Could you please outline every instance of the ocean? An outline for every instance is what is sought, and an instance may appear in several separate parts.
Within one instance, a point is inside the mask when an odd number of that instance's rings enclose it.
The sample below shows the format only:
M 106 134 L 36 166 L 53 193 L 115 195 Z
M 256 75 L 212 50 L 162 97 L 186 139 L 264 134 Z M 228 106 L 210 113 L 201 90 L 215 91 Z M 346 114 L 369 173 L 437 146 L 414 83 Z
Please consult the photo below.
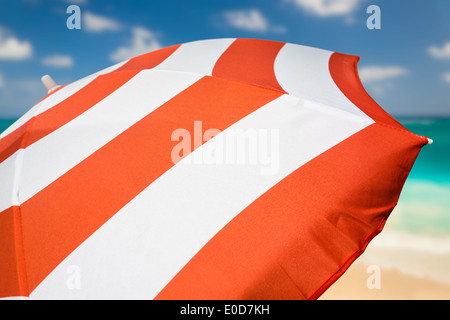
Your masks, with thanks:
M 450 284 L 450 119 L 433 119 L 400 119 L 401 123 L 412 132 L 433 139 L 434 143 L 424 147 L 418 157 L 402 191 L 399 202 L 389 218 L 384 229 L 369 245 L 365 252 L 359 259 L 367 263 L 374 264 L 416 276 Z M 15 120 L 0 120 L 0 133 L 8 128 Z
M 6 119 L 0 119 L 0 133 L 1 133 L 6 130 L 9 126 L 13 124 L 16 120 Z
M 399 271 L 414 276 L 432 280 L 450 285 L 450 119 L 443 118 L 431 119 L 397 119 L 411 132 L 433 139 L 433 144 L 424 146 L 419 155 L 402 190 L 398 204 L 390 216 L 383 231 L 375 237 L 361 257 L 363 261 Z

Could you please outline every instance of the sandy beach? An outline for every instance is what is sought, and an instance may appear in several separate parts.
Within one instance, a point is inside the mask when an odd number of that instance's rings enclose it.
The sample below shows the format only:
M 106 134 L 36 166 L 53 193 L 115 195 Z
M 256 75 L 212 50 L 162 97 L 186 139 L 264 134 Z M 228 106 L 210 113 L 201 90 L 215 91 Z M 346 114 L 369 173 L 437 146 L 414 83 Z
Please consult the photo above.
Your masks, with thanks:
M 380 288 L 369 289 L 367 285 L 367 279 L 373 274 L 367 271 L 368 265 L 363 262 L 355 261 L 350 267 L 319 299 L 322 300 L 445 300 L 450 299 L 450 285 L 436 282 L 430 279 L 416 277 L 390 269 L 380 267 L 379 278 Z

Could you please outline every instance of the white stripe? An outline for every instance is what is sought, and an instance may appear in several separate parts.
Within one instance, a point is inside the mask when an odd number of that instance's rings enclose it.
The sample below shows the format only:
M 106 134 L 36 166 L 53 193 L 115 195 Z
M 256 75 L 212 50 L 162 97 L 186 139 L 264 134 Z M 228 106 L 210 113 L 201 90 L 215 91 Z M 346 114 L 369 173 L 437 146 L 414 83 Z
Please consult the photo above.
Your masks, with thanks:
M 212 71 L 217 61 L 223 53 L 231 44 L 236 39 L 215 39 L 211 40 L 205 40 L 192 42 L 183 44 L 170 56 L 160 64 L 153 69 L 178 71 L 183 72 L 191 72 L 203 75 L 212 75 Z
M 329 58 L 333 52 L 310 47 L 292 44 L 287 43 L 279 52 L 275 61 L 274 68 L 276 77 L 278 82 L 285 91 L 298 97 L 334 107 L 347 112 L 369 119 L 362 111 L 349 100 L 345 96 L 335 84 L 329 72 Z
M 15 172 L 16 164 L 21 155 L 17 152 L 12 156 L 5 160 L 0 166 L 0 212 L 14 205 L 18 205 L 17 196 L 17 189 L 13 186 L 15 186 Z
M 109 73 L 114 71 L 118 69 L 128 62 L 130 59 L 123 61 L 108 67 L 101 70 L 97 72 L 86 77 L 86 78 L 95 77 Z
M 349 116 L 344 112 L 330 112 L 328 107 L 284 95 L 263 107 L 236 123 L 192 153 L 165 173 L 123 208 L 65 259 L 31 294 L 32 299 L 52 298 L 75 299 L 79 298 L 122 299 L 153 299 L 181 269 L 215 234 L 240 212 L 265 192 L 292 172 L 315 157 L 373 122 L 357 116 Z M 267 164 L 193 164 L 196 158 L 207 150 L 220 149 L 220 142 L 241 130 L 276 130 L 279 134 L 279 165 L 269 174 L 260 174 Z M 76 290 L 69 289 L 66 284 L 71 275 L 67 273 L 71 266 L 76 266 L 80 277 L 80 287 Z
M 128 61 L 123 62 L 104 69 L 92 75 L 86 77 L 70 84 L 62 88 L 61 89 L 45 98 L 33 107 L 19 119 L 0 135 L 0 139 L 6 136 L 17 129 L 28 121 L 35 116 L 44 112 L 45 111 L 50 109 L 74 94 L 94 80 L 98 76 L 115 70 Z
M 22 175 L 20 186 L 19 202 L 23 203 L 110 141 L 164 103 L 200 79 L 200 76 L 191 74 L 149 70 L 143 70 L 124 85 L 109 96 L 70 122 L 26 148 L 22 169 Z M 0 181 L 2 188 L 8 188 L 7 182 Z M 0 172 L 9 170 L 1 163 Z M 6 208 L 0 206 L 0 212 Z

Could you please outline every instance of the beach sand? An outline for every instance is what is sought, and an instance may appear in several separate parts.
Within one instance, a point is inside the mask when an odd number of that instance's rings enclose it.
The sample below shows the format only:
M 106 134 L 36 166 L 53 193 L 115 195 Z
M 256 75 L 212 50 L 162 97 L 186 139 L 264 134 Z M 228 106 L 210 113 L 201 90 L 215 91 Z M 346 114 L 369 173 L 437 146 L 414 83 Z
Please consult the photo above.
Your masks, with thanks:
M 374 274 L 366 271 L 369 265 L 357 260 L 350 267 L 328 290 L 323 293 L 319 300 L 417 300 L 446 300 L 450 299 L 450 285 L 442 284 L 426 278 L 420 278 L 405 274 L 392 269 L 387 269 L 380 266 L 379 273 L 379 280 L 380 288 L 369 289 L 367 283 L 368 278 Z

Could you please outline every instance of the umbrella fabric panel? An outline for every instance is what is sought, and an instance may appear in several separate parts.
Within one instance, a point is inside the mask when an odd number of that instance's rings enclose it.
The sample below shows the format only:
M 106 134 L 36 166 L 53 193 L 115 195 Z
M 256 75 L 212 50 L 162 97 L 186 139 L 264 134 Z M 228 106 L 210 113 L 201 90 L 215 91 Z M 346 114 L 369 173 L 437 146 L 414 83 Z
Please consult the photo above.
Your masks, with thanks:
M 101 287 L 110 289 L 101 291 L 100 298 L 154 298 L 164 286 L 189 260 L 199 250 L 224 226 L 247 206 L 273 186 L 299 167 L 327 149 L 371 123 L 361 119 L 356 120 L 340 119 L 324 110 L 318 111 L 317 105 L 299 104 L 299 99 L 284 94 L 243 118 L 200 147 L 167 171 L 132 200 L 96 232 L 85 241 L 51 273 L 49 277 L 32 293 L 31 297 L 41 297 L 53 292 L 54 296 L 67 297 L 94 296 Z M 279 166 L 270 168 L 268 163 L 247 164 L 218 162 L 206 163 L 209 150 L 224 150 L 223 142 L 235 138 L 235 132 L 250 130 L 276 130 L 279 137 Z M 65 288 L 66 270 L 70 265 L 77 265 L 88 274 L 84 276 L 86 283 L 81 290 L 72 291 Z M 115 276 L 116 270 L 122 270 L 126 264 L 129 271 L 120 277 Z M 327 130 L 333 131 L 334 135 L 322 135 Z M 298 119 L 304 119 L 304 124 L 298 127 Z M 132 235 L 129 230 L 134 224 Z M 111 254 L 111 245 L 115 254 Z
M 165 61 L 172 61 L 167 63 L 170 70 L 180 69 L 184 72 L 193 72 L 201 74 L 213 68 L 214 76 L 283 90 L 296 96 L 325 104 L 330 103 L 333 107 L 356 113 L 361 116 L 365 115 L 344 96 L 333 81 L 328 68 L 328 60 L 333 52 L 297 45 L 285 44 L 280 42 L 246 39 L 237 39 L 230 43 L 230 39 L 207 40 L 164 48 L 135 58 L 109 71 L 113 73 L 127 70 L 131 72 L 114 76 L 96 78 L 82 88 L 82 92 L 75 92 L 74 96 L 59 103 L 50 108 L 44 105 L 37 108 L 32 127 L 37 126 L 36 129 L 29 128 L 30 121 L 26 122 L 18 129 L 5 136 L 0 141 L 1 159 L 5 159 L 16 151 L 24 141 L 24 147 L 31 144 L 90 108 L 116 90 L 134 75 L 132 71 L 155 68 L 162 68 Z M 213 52 L 210 48 L 207 53 L 213 57 L 206 60 L 205 55 L 194 54 L 193 50 L 181 50 L 186 47 L 213 47 L 219 43 L 225 43 Z M 58 125 L 48 123 L 59 116 L 62 110 L 69 110 L 70 114 L 57 119 Z M 35 133 L 30 137 L 23 138 L 27 130 Z M 259 51 L 269 52 L 262 60 Z M 265 79 L 264 74 L 269 74 L 271 79 Z M 233 58 L 238 54 L 242 55 L 240 59 Z M 45 110 L 44 115 L 40 114 L 39 110 Z M 342 65 L 338 62 L 332 65 Z M 277 83 L 282 83 L 282 89 Z M 77 97 L 90 100 L 81 100 Z M 171 60 L 172 55 L 177 56 Z M 224 50 L 223 55 L 218 56 Z M 351 74 L 352 79 L 356 75 Z
M 99 77 L 83 88 L 69 97 L 62 101 L 56 106 L 34 117 L 28 122 L 9 135 L 0 140 L 2 145 L 8 145 L 8 147 L 4 147 L 0 157 L 1 162 L 18 150 L 29 146 L 68 123 L 100 102 L 137 74 L 136 70 L 127 72 L 113 73 Z
M 88 297 L 114 296 L 115 292 L 149 298 L 175 298 L 190 292 L 192 297 L 206 297 L 219 288 L 212 296 L 233 297 L 266 297 L 263 289 L 271 288 L 270 298 L 315 298 L 340 275 L 380 228 L 392 208 L 392 197 L 397 197 L 418 151 L 427 139 L 411 134 L 380 108 L 363 89 L 356 71 L 357 57 L 301 46 L 271 41 L 247 39 L 220 39 L 202 41 L 173 46 L 136 57 L 53 92 L 2 135 L 0 142 L 0 173 L 8 178 L 0 180 L 0 189 L 10 190 L 0 196 L 4 227 L 14 231 L 5 232 L 0 247 L 1 252 L 11 252 L 0 268 L 10 275 L 1 294 L 41 297 L 56 295 L 70 297 L 75 292 L 67 293 L 63 273 L 68 263 L 84 264 L 89 276 L 114 286 L 110 279 L 123 276 L 123 268 L 136 268 L 133 283 L 126 289 L 120 281 L 116 283 L 117 291 L 101 286 L 85 288 Z M 317 207 L 312 208 L 336 221 L 346 216 L 358 222 L 357 209 L 370 213 L 370 223 L 357 224 L 363 234 L 353 234 L 353 224 L 339 223 L 338 231 L 324 226 L 329 242 L 321 241 L 317 237 L 301 238 L 291 232 L 309 229 L 304 234 L 320 231 L 314 218 L 306 215 L 294 194 L 282 193 L 278 197 L 291 205 L 285 215 L 273 215 L 273 223 L 280 223 L 277 217 L 293 217 L 287 222 L 293 229 L 286 232 L 287 249 L 296 254 L 287 259 L 281 248 L 268 246 L 273 252 L 258 264 L 247 260 L 248 270 L 236 264 L 239 256 L 249 248 L 243 242 L 231 262 L 223 263 L 223 267 L 254 273 L 257 277 L 231 292 L 229 285 L 243 275 L 229 272 L 229 276 L 218 276 L 211 268 L 224 258 L 216 257 L 204 265 L 205 279 L 189 290 L 186 286 L 199 276 L 202 261 L 216 248 L 235 236 L 235 228 L 241 228 L 270 206 L 266 203 L 291 176 L 305 171 L 337 147 L 352 141 L 360 146 L 367 130 L 376 135 L 381 128 L 387 131 L 378 138 L 391 141 L 393 128 L 410 148 L 392 143 L 379 153 L 378 160 L 392 165 L 367 167 L 368 179 L 353 186 L 367 195 L 362 199 L 349 198 L 352 212 L 346 214 L 341 203 L 328 204 L 336 209 Z M 133 259 L 115 263 L 118 268 L 101 275 L 101 262 L 114 258 L 114 248 L 121 248 L 121 242 L 113 237 L 119 230 L 114 222 L 132 214 L 120 214 L 131 206 L 138 213 L 150 211 L 150 215 L 128 221 L 130 226 L 140 225 L 158 229 L 157 222 L 164 206 L 153 207 L 139 196 L 149 190 L 156 190 L 155 200 L 170 193 L 167 175 L 174 185 L 178 178 L 192 179 L 189 190 L 195 191 L 195 176 L 201 177 L 205 191 L 229 182 L 219 202 L 227 200 L 232 208 L 221 216 L 214 216 L 215 204 L 199 198 L 195 203 L 188 202 L 187 217 L 213 217 L 213 222 L 199 238 L 178 238 L 179 243 L 186 243 L 188 250 L 180 251 L 165 252 L 160 248 L 145 261 L 154 267 L 153 271 L 144 275 L 145 265 L 136 265 Z M 208 172 L 213 167 L 206 165 L 188 165 L 186 161 L 203 150 L 203 146 L 219 143 L 218 137 L 228 135 L 232 127 L 252 129 L 252 119 L 266 113 L 264 128 L 279 129 L 294 145 L 280 153 L 280 171 L 270 181 L 253 167 L 243 171 L 222 166 L 219 171 Z M 170 158 L 174 144 L 170 137 L 174 130 L 190 128 L 199 120 L 205 129 L 218 129 L 223 132 L 209 141 L 194 141 L 192 153 L 176 164 Z M 302 245 L 341 248 L 329 260 L 319 249 L 308 253 L 327 264 L 311 277 L 303 279 L 291 264 L 312 270 L 313 260 L 302 267 L 298 253 Z M 264 225 L 255 224 L 255 257 L 259 255 L 267 240 L 263 234 Z M 353 155 L 360 160 L 368 153 L 345 147 L 337 155 Z M 170 199 L 174 215 L 186 199 L 180 193 Z M 394 179 L 391 189 L 384 183 L 386 195 L 373 182 L 384 178 Z M 289 182 L 288 186 L 317 191 L 308 177 L 305 186 Z M 340 171 L 328 159 L 321 173 Z M 145 284 L 144 279 L 151 282 L 151 290 L 135 289 Z M 137 242 L 129 244 L 129 251 L 139 253 Z M 249 187 L 254 193 L 235 188 L 235 184 Z M 230 250 L 244 238 L 230 241 Z M 167 258 L 166 264 L 157 262 L 158 256 Z M 269 274 L 262 272 L 263 265 L 273 271 Z M 347 233 L 338 237 L 334 244 L 331 235 Z M 169 234 L 164 236 L 182 237 L 183 233 Z M 217 281 L 218 287 L 210 286 L 210 281 Z M 283 239 L 274 228 L 275 238 Z M 394 168 L 388 175 L 382 170 Z M 296 218 L 309 220 L 302 224 Z M 378 130 L 372 131 L 374 120 Z M 405 169 L 396 171 L 400 163 Z M 131 230 L 121 230 L 126 236 Z M 232 207 L 233 201 L 242 206 Z M 369 136 L 367 146 L 373 144 Z M 106 248 L 105 243 L 116 244 Z
M 279 84 L 275 75 L 274 64 L 278 54 L 285 44 L 285 43 L 273 41 L 252 41 L 248 39 L 236 39 L 227 49 L 214 66 L 213 76 L 247 83 L 254 84 L 268 88 L 285 92 Z
M 12 156 L 7 159 L 0 164 L 0 175 L 1 179 L 0 188 L 0 212 L 1 212 L 14 205 L 19 205 L 18 198 L 18 190 L 19 178 L 16 173 L 15 169 L 17 166 L 17 164 L 21 162 L 23 158 L 23 149 L 22 151 L 17 152 Z
M 0 255 L 2 259 L 0 265 L 0 297 L 17 297 L 24 296 L 28 290 L 28 286 L 26 277 L 24 277 L 25 271 L 21 233 L 20 212 L 19 207 L 13 206 L 0 213 Z
M 378 105 L 365 90 L 358 75 L 357 64 L 360 58 L 359 56 L 355 56 L 338 53 L 334 53 L 330 56 L 329 63 L 329 71 L 335 83 L 339 89 L 348 99 L 350 101 L 362 111 L 376 121 L 399 129 L 406 130 L 403 126 Z
M 194 73 L 202 75 L 212 75 L 213 70 L 218 60 L 236 39 L 231 38 L 229 39 L 217 39 L 191 42 L 183 44 L 177 48 L 174 52 L 158 65 L 153 68 L 156 70 L 164 70 L 169 71 Z
M 34 106 L 19 119 L 6 130 L 0 134 L 1 139 L 6 136 L 19 129 L 22 133 L 25 129 L 24 124 L 29 123 L 29 120 L 41 113 L 53 107 L 66 99 L 88 84 L 90 82 L 96 78 L 94 77 L 88 77 L 84 78 L 55 90 L 50 94 L 49 94 Z
M 348 138 L 302 166 L 270 189 L 247 207 L 228 224 L 198 252 L 161 292 L 156 299 L 309 299 L 316 298 L 337 279 L 362 252 L 373 237 L 380 232 L 385 222 L 398 200 L 398 195 L 420 149 L 426 142 L 416 136 L 406 135 L 401 131 L 373 124 Z M 362 164 L 361 153 L 367 154 Z
M 334 109 L 343 111 L 351 115 L 368 118 L 366 114 L 360 110 L 359 106 L 352 103 L 342 92 L 335 81 L 336 79 L 334 69 L 330 69 L 330 60 L 334 52 L 298 45 L 288 43 L 282 47 L 274 63 L 274 71 L 277 79 L 284 90 L 290 94 L 306 100 L 314 101 L 329 106 Z M 344 65 L 342 69 L 347 71 L 346 76 L 357 77 L 355 73 L 350 74 L 347 70 L 351 66 Z M 364 90 L 361 86 L 357 91 Z M 340 67 L 340 61 L 337 61 Z
M 46 97 L 42 102 L 37 104 L 33 109 L 16 122 L 22 124 L 19 128 L 17 124 L 12 125 L 18 129 L 12 130 L 7 130 L 2 136 L 0 143 L 0 162 L 7 158 L 20 148 L 25 148 L 72 120 L 95 105 L 115 91 L 143 69 L 151 69 L 163 61 L 180 46 L 175 46 L 166 48 L 137 57 L 126 62 L 118 64 L 83 79 L 73 84 L 68 88 L 62 88 Z M 119 72 L 117 75 L 115 71 Z
M 20 203 L 25 202 L 112 140 L 181 92 L 199 80 L 201 76 L 189 74 L 168 74 L 162 71 L 142 71 L 118 90 L 67 124 L 28 147 L 25 151 L 26 155 L 21 163 L 21 174 Z M 128 107 L 132 101 L 132 107 Z
M 12 125 L 8 129 L 1 133 L 0 137 L 2 138 L 21 127 L 22 125 L 26 123 L 32 118 L 42 113 L 55 106 L 69 97 L 81 89 L 101 75 L 109 73 L 119 68 L 129 61 L 124 61 L 111 66 L 106 68 L 86 77 L 74 82 L 64 86 L 62 86 L 52 91 L 44 98 L 27 112 L 18 120 Z
M 151 183 L 172 166 L 171 151 L 174 145 L 170 138 L 173 131 L 179 128 L 189 127 L 197 119 L 202 119 L 205 127 L 223 129 L 267 103 L 280 96 L 280 93 L 261 88 L 209 77 L 205 77 L 142 119 L 31 198 L 21 204 L 25 253 L 27 257 L 27 277 L 32 289 L 64 258 L 106 221 Z M 63 211 L 64 219 L 57 218 Z M 39 230 L 48 230 L 44 235 Z M 216 112 L 210 112 L 212 107 Z M 54 242 L 53 246 L 47 245 Z

